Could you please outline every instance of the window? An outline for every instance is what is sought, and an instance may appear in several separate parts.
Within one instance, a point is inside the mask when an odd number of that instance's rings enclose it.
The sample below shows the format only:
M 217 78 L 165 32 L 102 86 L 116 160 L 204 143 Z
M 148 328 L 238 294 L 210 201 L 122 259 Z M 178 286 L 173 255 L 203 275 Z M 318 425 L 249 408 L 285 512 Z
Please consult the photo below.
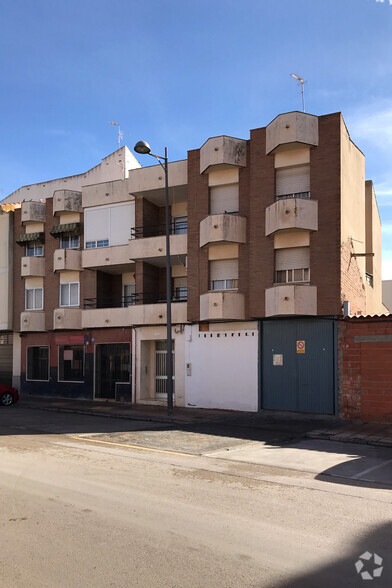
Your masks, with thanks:
M 238 288 L 238 259 L 225 259 L 221 260 L 214 260 L 209 262 L 210 282 L 210 290 L 234 290 Z
M 275 252 L 275 283 L 288 283 L 309 282 L 310 278 L 310 272 L 309 268 L 310 264 L 310 258 L 309 247 L 294 247 L 288 248 L 277 249 Z
M 180 217 L 175 217 L 173 220 L 173 224 L 174 234 L 186 234 L 187 232 L 187 216 L 178 216 Z
M 135 284 L 123 284 L 123 302 L 122 306 L 125 307 L 130 306 L 135 304 Z
M 229 279 L 225 280 L 212 280 L 210 283 L 210 290 L 229 290 L 238 289 L 238 280 L 236 279 Z
M 210 187 L 210 214 L 234 213 L 239 211 L 239 187 L 238 182 L 234 184 L 229 184 Z
M 59 347 L 59 356 L 58 379 L 60 381 L 74 382 L 83 381 L 84 373 L 84 349 L 83 345 L 67 345 Z
M 134 202 L 127 202 L 125 203 L 120 203 L 87 208 L 84 211 L 84 228 L 85 248 L 114 246 L 127 244 L 131 236 L 131 227 L 135 226 L 135 206 Z
M 27 368 L 26 379 L 28 380 L 49 381 L 49 347 L 45 346 L 36 346 L 32 347 L 27 347 Z
M 43 310 L 43 288 L 33 288 L 31 289 L 25 289 L 25 310 Z
M 63 249 L 76 249 L 80 247 L 80 236 L 78 235 L 65 234 L 67 233 L 61 235 L 60 240 L 60 248 Z
M 310 198 L 310 167 L 307 163 L 307 165 L 294 166 L 286 168 L 281 168 L 276 170 L 276 199 L 295 197 L 302 198 Z
M 44 248 L 42 243 L 36 242 L 29 242 L 26 246 L 26 256 L 43 256 L 44 254 Z
M 72 282 L 70 283 L 60 284 L 60 306 L 64 307 L 65 306 L 79 306 L 79 282 Z
M 86 249 L 101 247 L 108 247 L 109 245 L 109 240 L 107 239 L 103 239 L 105 240 L 91 241 L 86 242 Z

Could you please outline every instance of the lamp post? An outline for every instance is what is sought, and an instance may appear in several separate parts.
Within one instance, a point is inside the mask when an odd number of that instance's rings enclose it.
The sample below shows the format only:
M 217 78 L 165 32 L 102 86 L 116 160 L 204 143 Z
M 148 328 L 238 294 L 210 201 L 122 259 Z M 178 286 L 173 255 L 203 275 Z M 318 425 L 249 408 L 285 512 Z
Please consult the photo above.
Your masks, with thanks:
M 170 237 L 169 214 L 168 179 L 168 162 L 167 147 L 165 147 L 165 156 L 161 156 L 151 153 L 151 149 L 148 143 L 144 141 L 138 141 L 134 148 L 135 152 L 139 154 L 147 154 L 152 156 L 157 159 L 159 163 L 164 170 L 165 176 L 165 217 L 166 221 L 165 225 L 166 245 L 166 293 L 167 315 L 167 352 L 166 363 L 167 381 L 166 385 L 167 397 L 167 406 L 168 414 L 171 415 L 173 411 L 173 376 L 172 353 L 172 331 L 171 308 L 171 301 L 172 297 L 171 286 L 170 251 Z

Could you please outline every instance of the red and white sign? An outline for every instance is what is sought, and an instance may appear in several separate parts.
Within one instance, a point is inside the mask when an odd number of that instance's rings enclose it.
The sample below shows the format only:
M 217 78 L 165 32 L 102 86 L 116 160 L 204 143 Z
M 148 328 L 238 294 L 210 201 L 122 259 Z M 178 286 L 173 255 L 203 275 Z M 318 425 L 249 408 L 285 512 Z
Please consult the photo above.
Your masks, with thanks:
M 301 340 L 296 342 L 296 349 L 297 353 L 305 353 L 305 341 L 303 340 Z

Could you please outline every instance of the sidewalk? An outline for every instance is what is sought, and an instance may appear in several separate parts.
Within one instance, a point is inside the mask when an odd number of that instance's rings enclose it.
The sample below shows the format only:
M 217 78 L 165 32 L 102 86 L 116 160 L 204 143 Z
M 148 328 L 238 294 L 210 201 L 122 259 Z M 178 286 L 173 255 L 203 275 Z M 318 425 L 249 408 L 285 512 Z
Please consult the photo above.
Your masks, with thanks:
M 325 415 L 317 415 L 264 410 L 256 413 L 211 409 L 189 408 L 175 407 L 172 415 L 167 415 L 167 407 L 159 406 L 82 400 L 21 396 L 20 403 L 21 407 L 106 417 L 184 425 L 211 424 L 215 423 L 221 426 L 276 430 L 285 431 L 295 436 L 299 436 L 315 439 L 321 439 L 341 442 L 356 443 L 392 447 L 392 424 L 374 423 L 355 424 L 342 421 L 336 417 Z

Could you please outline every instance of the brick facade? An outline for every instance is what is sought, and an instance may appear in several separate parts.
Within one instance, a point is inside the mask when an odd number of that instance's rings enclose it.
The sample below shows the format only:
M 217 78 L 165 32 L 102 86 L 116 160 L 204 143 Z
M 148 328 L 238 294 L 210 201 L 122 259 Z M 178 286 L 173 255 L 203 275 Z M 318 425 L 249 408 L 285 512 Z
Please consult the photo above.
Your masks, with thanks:
M 384 317 L 366 317 L 347 319 L 340 321 L 338 331 L 339 367 L 339 412 L 341 417 L 350 420 L 372 421 L 379 422 L 392 422 L 392 315 Z

